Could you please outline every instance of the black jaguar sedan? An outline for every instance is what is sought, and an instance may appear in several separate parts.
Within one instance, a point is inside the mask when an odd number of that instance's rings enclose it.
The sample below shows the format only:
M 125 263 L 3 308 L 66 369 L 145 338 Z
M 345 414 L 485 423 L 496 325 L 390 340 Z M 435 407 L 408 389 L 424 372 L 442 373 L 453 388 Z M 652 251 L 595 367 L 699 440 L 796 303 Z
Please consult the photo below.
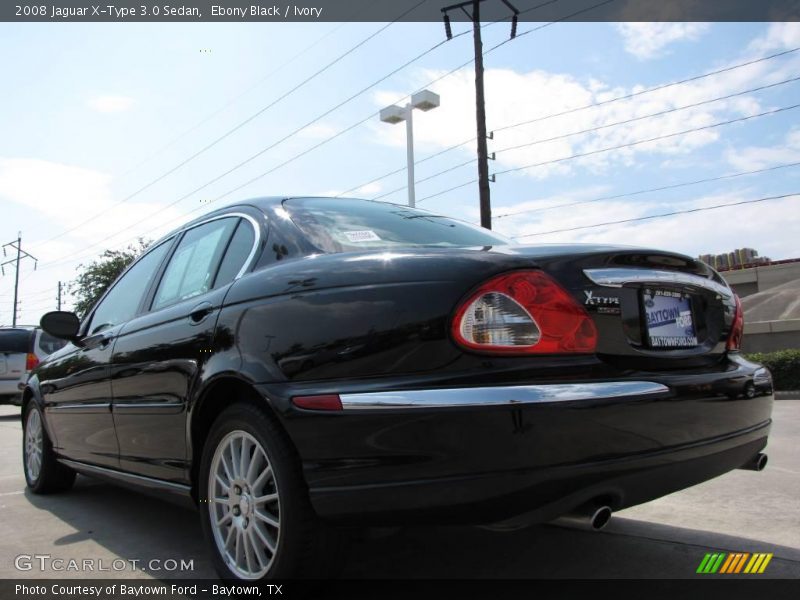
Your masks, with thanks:
M 520 246 L 487 230 L 420 210 L 365 200 L 309 197 L 257 199 L 209 213 L 166 236 L 135 261 L 81 320 L 70 312 L 49 312 L 40 323 L 46 331 L 71 343 L 42 361 L 23 390 L 24 472 L 32 493 L 47 493 L 69 489 L 77 471 L 196 504 L 219 573 L 225 580 L 325 576 L 340 525 L 467 523 L 512 527 L 570 516 L 600 527 L 613 511 L 639 504 L 739 468 L 763 468 L 773 396 L 744 394 L 745 386 L 766 371 L 739 355 L 744 320 L 738 298 L 712 268 L 686 256 L 648 249 L 593 245 Z

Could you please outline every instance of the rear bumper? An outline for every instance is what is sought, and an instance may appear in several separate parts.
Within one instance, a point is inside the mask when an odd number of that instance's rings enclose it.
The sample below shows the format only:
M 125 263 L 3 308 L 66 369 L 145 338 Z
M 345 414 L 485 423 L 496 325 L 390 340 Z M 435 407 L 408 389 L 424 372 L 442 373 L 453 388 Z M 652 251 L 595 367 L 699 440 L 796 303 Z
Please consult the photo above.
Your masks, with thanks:
M 739 393 L 759 366 L 736 360 L 718 372 L 669 374 L 639 373 L 629 380 L 428 389 L 339 391 L 344 410 L 335 413 L 286 408 L 282 420 L 301 457 L 314 508 L 321 517 L 352 522 L 392 523 L 434 521 L 482 523 L 511 520 L 523 514 L 529 522 L 549 520 L 590 500 L 600 499 L 616 510 L 644 502 L 709 479 L 741 466 L 766 445 L 771 422 L 772 394 L 747 398 Z

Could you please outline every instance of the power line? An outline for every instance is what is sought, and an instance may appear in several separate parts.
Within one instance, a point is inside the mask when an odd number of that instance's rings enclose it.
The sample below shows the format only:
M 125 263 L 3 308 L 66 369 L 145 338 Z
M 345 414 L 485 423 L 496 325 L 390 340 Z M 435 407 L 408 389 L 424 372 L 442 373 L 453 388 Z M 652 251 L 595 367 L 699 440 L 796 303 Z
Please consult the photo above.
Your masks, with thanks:
M 800 104 L 780 108 L 707 125 L 626 143 L 562 157 L 498 171 L 493 174 L 500 175 L 536 167 L 544 166 L 557 163 L 635 146 L 642 144 L 711 129 L 756 118 L 775 114 L 798 108 Z M 465 186 L 475 181 L 470 181 L 427 196 L 418 200 L 418 204 L 426 200 Z M 431 179 L 445 173 L 459 168 L 473 161 L 469 161 L 449 168 L 443 171 L 433 174 L 425 179 Z M 398 190 L 394 190 L 388 193 L 393 193 Z
M 368 36 L 360 41 L 294 86 L 219 136 L 177 164 L 139 188 L 135 191 L 97 214 L 72 228 L 61 233 L 41 243 L 53 241 L 79 228 L 97 218 L 107 213 L 114 208 L 130 200 L 164 179 L 236 132 L 329 69 L 384 31 L 389 27 L 427 1 L 421 0 L 420 2 L 405 11 L 393 21 L 384 25 Z
M 800 47 L 790 49 L 748 61 L 677 81 L 642 90 L 621 96 L 565 110 L 494 129 L 493 132 L 498 132 L 548 119 L 567 115 L 576 112 L 619 101 L 630 99 L 641 95 L 658 91 L 671 87 L 699 80 L 711 76 L 734 70 L 793 53 L 799 51 Z
M 724 72 L 728 72 L 758 63 L 774 59 L 798 51 L 800 47 L 796 47 L 791 49 L 705 73 L 680 80 L 667 83 L 628 94 L 566 110 L 561 112 L 553 113 L 532 119 L 507 125 L 492 129 L 493 133 L 523 126 L 531 123 L 545 120 L 615 102 L 627 100 L 631 98 L 717 75 Z M 336 196 L 340 196 L 404 171 L 406 166 L 399 168 L 372 179 L 366 182 L 350 188 Z M 415 165 L 419 164 L 463 146 L 475 140 L 475 136 L 446 148 L 415 162 Z M 380 196 L 377 199 L 406 188 L 402 187 Z M 465 162 L 457 166 L 463 166 L 471 162 Z M 470 63 L 465 63 L 462 67 Z
M 217 201 L 229 195 L 288 164 L 359 126 L 373 118 L 377 113 L 373 112 L 363 119 L 351 125 L 328 138 L 240 185 L 213 199 L 212 203 Z M 518 38 L 559 22 L 579 15 L 616 0 L 604 0 L 597 4 L 570 14 L 558 20 L 544 24 L 527 31 L 520 33 L 515 37 Z M 383 78 L 359 92 L 354 97 L 362 94 L 398 71 L 410 65 L 449 40 L 444 40 L 421 54 Z M 423 85 L 417 91 L 428 87 L 449 76 L 474 62 L 473 58 Z M 482 53 L 483 57 L 516 38 L 510 38 L 499 43 Z M 221 175 L 220 178 L 225 176 L 240 166 L 273 147 L 273 145 Z M 551 0 L 521 12 L 527 12 L 560 0 Z M 486 27 L 508 20 L 504 18 L 481 26 Z M 213 183 L 216 179 L 189 193 L 186 197 Z M 407 94 L 397 99 L 394 103 L 401 102 L 412 94 Z M 465 31 L 455 35 L 450 39 L 457 38 L 470 32 Z M 304 128 L 313 123 L 313 121 L 302 127 Z M 353 97 L 344 101 L 344 103 L 349 102 Z
M 662 191 L 695 185 L 720 181 L 744 176 L 769 172 L 781 169 L 800 166 L 800 162 L 794 162 L 765 168 L 724 175 L 663 186 L 590 199 L 524 210 L 496 215 L 496 219 L 537 212 L 542 212 L 554 209 L 574 206 L 616 199 L 624 198 L 651 192 Z
M 284 69 L 346 25 L 348 23 L 344 22 L 339 24 L 325 33 L 320 37 L 284 62 L 277 67 L 266 74 L 257 81 L 242 91 L 231 98 L 224 104 L 190 127 L 174 137 L 144 159 L 126 171 L 117 176 L 122 178 L 134 171 L 171 146 L 206 123 L 210 121 L 219 114 L 268 80 L 274 75 Z
M 772 196 L 737 202 L 683 210 L 660 214 L 594 224 L 534 233 L 517 236 L 517 239 L 532 237 L 556 233 L 568 232 L 599 227 L 635 222 L 685 214 L 700 212 L 722 208 L 744 205 L 785 198 L 800 196 L 800 192 L 780 195 Z
M 547 138 L 524 143 L 498 150 L 497 152 L 504 152 L 558 140 L 578 135 L 595 132 L 608 128 L 614 127 L 689 109 L 708 104 L 730 99 L 736 97 L 747 94 L 761 91 L 794 82 L 800 80 L 800 76 L 796 76 L 776 83 L 768 84 L 718 97 L 697 102 L 684 106 L 676 107 L 607 124 L 597 126 L 579 131 L 569 133 Z
M 780 113 L 798 108 L 800 104 L 792 105 L 724 121 L 649 138 L 643 140 L 639 140 L 607 148 L 589 151 L 562 158 L 511 168 L 495 172 L 496 175 L 500 175 L 545 165 L 593 155 L 609 151 L 631 147 L 642 144 L 687 134 L 711 129 L 731 124 Z
M 242 166 L 263 153 L 307 127 L 358 95 L 362 94 L 392 75 L 394 71 L 363 90 L 290 134 L 278 142 L 252 156 L 220 176 L 161 208 L 168 208 L 178 203 Z M 354 124 L 264 173 L 212 200 L 214 202 L 238 190 L 300 157 L 323 145 L 373 118 L 376 113 L 372 113 L 367 117 Z M 596 4 L 574 12 L 559 19 L 539 26 L 519 34 L 515 37 L 519 38 L 554 24 L 575 17 L 616 0 L 604 0 Z M 428 83 L 425 87 L 441 80 L 462 68 L 472 63 L 474 59 L 461 65 Z M 413 59 L 395 71 L 396 72 L 416 61 L 446 42 L 446 40 L 437 44 Z M 88 249 L 96 246 L 122 232 L 119 231 L 83 248 Z M 75 257 L 50 264 L 42 268 L 48 268 L 74 261 Z M 486 55 L 512 40 L 507 39 L 491 48 L 482 54 Z M 142 223 L 151 217 L 147 217 L 125 228 L 128 229 Z M 199 207 L 170 222 L 180 220 L 199 209 Z M 552 0 L 522 12 L 527 12 L 557 0 Z M 487 24 L 482 27 L 490 26 L 506 20 L 502 19 Z M 465 31 L 452 37 L 459 37 L 469 32 Z M 397 20 L 418 6 L 414 6 Z M 409 95 L 405 95 L 397 101 L 401 101 Z
M 341 102 L 285 136 L 232 167 L 225 172 L 204 183 L 190 192 L 161 207 L 161 210 L 172 207 L 219 180 L 223 178 L 310 126 L 367 91 L 446 43 L 446 40 L 436 44 L 408 61 L 402 65 Z M 342 135 L 374 117 L 375 113 L 371 113 L 369 116 L 343 130 L 323 140 L 306 150 L 264 173 L 212 200 L 213 203 L 268 174 Z M 154 215 L 150 215 L 128 226 L 124 229 L 111 234 L 85 247 L 85 249 L 95 247 L 112 238 L 123 231 L 136 226 L 150 219 Z M 70 259 L 51 263 L 44 268 L 48 268 L 74 260 Z M 179 218 L 183 218 L 202 207 L 197 208 Z

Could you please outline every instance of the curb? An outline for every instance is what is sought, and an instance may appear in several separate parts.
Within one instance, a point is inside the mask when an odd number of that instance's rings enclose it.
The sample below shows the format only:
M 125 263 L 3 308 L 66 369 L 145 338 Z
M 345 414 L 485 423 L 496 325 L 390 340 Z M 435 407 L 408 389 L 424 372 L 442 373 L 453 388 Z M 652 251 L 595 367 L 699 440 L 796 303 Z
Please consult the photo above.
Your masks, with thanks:
M 774 396 L 776 400 L 800 400 L 800 390 L 795 390 L 793 391 L 778 391 L 774 392 Z

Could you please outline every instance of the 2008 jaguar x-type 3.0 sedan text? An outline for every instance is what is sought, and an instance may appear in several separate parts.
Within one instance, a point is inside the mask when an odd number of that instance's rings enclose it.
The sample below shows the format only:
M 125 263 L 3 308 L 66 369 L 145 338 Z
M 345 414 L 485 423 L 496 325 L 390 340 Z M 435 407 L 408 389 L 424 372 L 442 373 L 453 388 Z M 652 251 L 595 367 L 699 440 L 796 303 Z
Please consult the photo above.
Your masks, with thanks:
M 761 469 L 771 421 L 772 393 L 753 394 L 753 381 L 769 379 L 769 372 L 739 355 L 744 320 L 737 297 L 712 268 L 686 256 L 648 249 L 593 245 L 520 246 L 487 230 L 419 210 L 363 200 L 328 198 L 265 198 L 223 208 L 186 225 L 148 248 L 80 321 L 73 313 L 53 312 L 42 317 L 43 329 L 72 343 L 43 360 L 28 381 L 23 400 L 25 476 L 33 493 L 68 489 L 78 472 L 194 501 L 218 571 L 226 580 L 323 576 L 340 524 L 468 523 L 516 526 L 580 514 L 599 528 L 613 511 L 641 503 L 739 468 Z

